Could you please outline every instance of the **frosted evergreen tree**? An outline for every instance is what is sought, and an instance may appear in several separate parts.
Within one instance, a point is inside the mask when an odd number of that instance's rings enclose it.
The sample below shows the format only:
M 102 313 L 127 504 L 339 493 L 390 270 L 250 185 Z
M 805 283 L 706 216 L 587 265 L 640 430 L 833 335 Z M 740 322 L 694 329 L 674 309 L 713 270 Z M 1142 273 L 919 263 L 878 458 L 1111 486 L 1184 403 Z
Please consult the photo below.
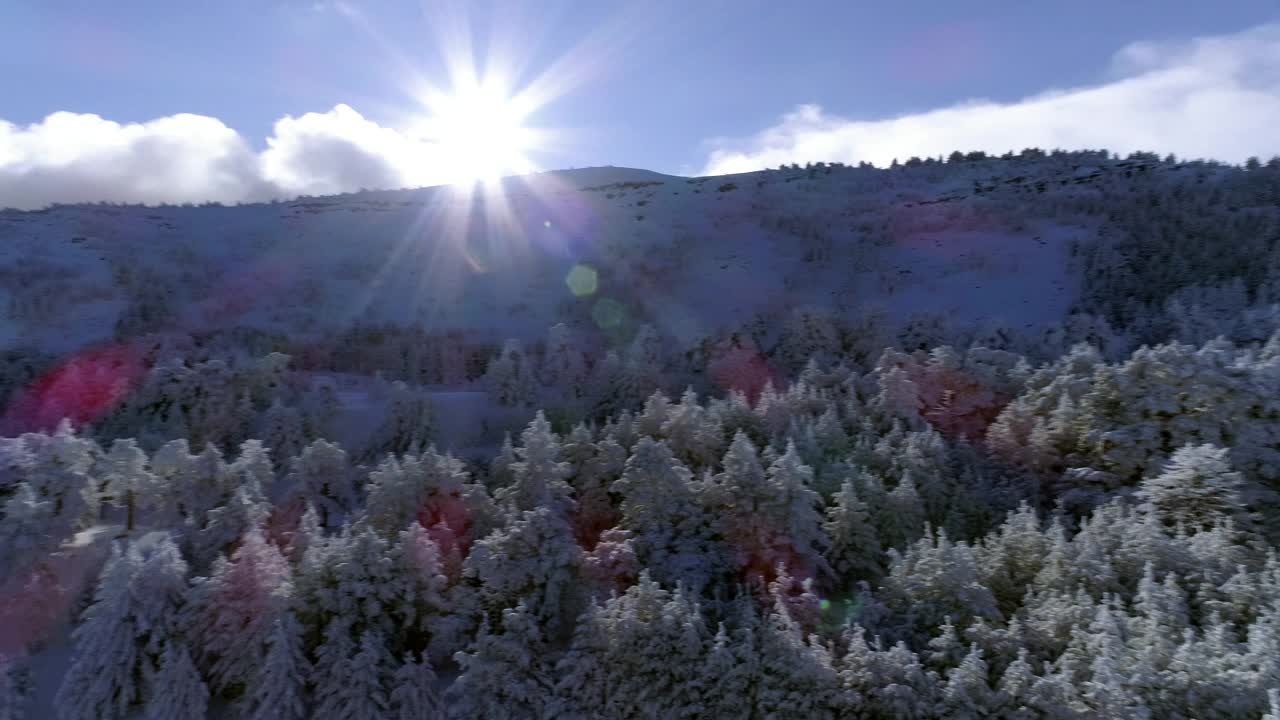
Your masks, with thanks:
M 641 569 L 629 531 L 618 528 L 609 528 L 600 534 L 594 547 L 582 553 L 582 575 L 592 596 L 599 601 L 622 591 L 631 585 L 639 575 Z
M 274 618 L 266 643 L 265 660 L 249 682 L 242 704 L 246 720 L 304 720 L 311 716 L 307 714 L 305 681 L 310 672 L 310 665 L 304 653 L 302 629 L 291 612 L 285 612 Z
M 159 671 L 145 699 L 145 715 L 148 720 L 203 720 L 207 715 L 209 692 L 184 645 L 177 641 L 167 643 L 159 664 Z
M 179 522 L 185 518 L 184 511 L 189 512 L 187 493 L 188 489 L 187 484 L 192 476 L 195 458 L 190 452 L 188 441 L 184 438 L 165 443 L 151 456 L 150 470 L 155 475 L 157 484 L 162 490 L 159 494 L 162 503 L 157 513 L 157 521 L 168 524 Z
M 500 488 L 508 486 L 513 480 L 511 466 L 519 460 L 516 454 L 510 432 L 506 432 L 499 453 L 490 464 L 487 484 L 491 490 L 495 491 Z
M 978 568 L 972 549 L 967 543 L 951 541 L 942 530 L 923 538 L 910 546 L 905 553 L 890 550 L 891 565 L 889 574 L 885 581 L 886 593 L 892 604 L 900 607 L 918 628 L 925 629 L 940 625 L 946 617 L 967 620 L 974 617 L 999 619 L 1001 615 L 990 589 L 982 585 L 978 577 Z
M 1016 659 L 1007 666 L 998 683 L 995 698 L 995 711 L 997 716 L 1011 720 L 1033 720 L 1041 716 L 1030 706 L 1032 689 L 1037 679 L 1032 667 L 1028 661 L 1028 652 L 1026 648 L 1021 648 Z
M 344 517 L 356 507 L 358 495 L 352 470 L 345 452 L 338 445 L 322 440 L 316 440 L 305 447 L 297 457 L 292 458 L 287 481 L 296 491 L 301 492 L 306 499 L 320 514 L 323 523 L 327 526 L 333 525 L 335 520 Z
M 583 444 L 583 452 L 590 454 L 569 479 L 574 491 L 574 498 L 577 508 L 574 519 L 575 528 L 579 538 L 588 544 L 602 533 L 617 524 L 619 514 L 610 491 L 612 485 L 624 470 L 627 454 L 611 433 L 598 442 Z
M 145 508 L 159 505 L 160 488 L 157 477 L 148 470 L 146 455 L 133 439 L 117 439 L 101 463 L 99 472 L 107 493 L 114 503 L 126 509 L 126 529 L 131 532 L 134 528 L 137 511 L 140 505 Z
M 496 402 L 502 406 L 523 407 L 532 404 L 535 398 L 534 371 L 528 358 L 519 340 L 507 339 L 499 356 L 490 362 L 485 377 L 485 382 Z
M 388 538 L 401 531 L 412 521 L 416 521 L 428 529 L 445 554 L 463 550 L 473 537 L 483 534 L 491 527 L 495 513 L 488 495 L 482 488 L 473 483 L 463 463 L 450 455 L 442 455 L 430 449 L 418 456 L 406 455 L 399 459 L 388 456 L 368 478 L 366 507 L 369 523 Z
M 885 413 L 886 417 L 905 420 L 915 424 L 920 422 L 920 407 L 919 389 L 906 371 L 899 367 L 893 367 L 882 373 L 879 380 L 880 390 L 873 403 L 873 408 Z
M 479 596 L 484 609 L 496 618 L 498 612 L 523 600 L 527 611 L 554 632 L 562 629 L 571 618 L 576 600 L 581 553 L 567 518 L 548 506 L 522 512 L 509 526 L 497 530 L 476 542 L 465 562 L 465 576 L 479 581 Z
M 255 479 L 247 478 L 234 492 L 226 504 L 209 510 L 205 524 L 194 539 L 194 555 L 198 566 L 206 566 L 251 529 L 262 526 L 270 514 L 270 505 L 264 496 L 262 488 Z
M 97 519 L 100 503 L 97 484 L 89 474 L 99 450 L 93 441 L 76 435 L 69 421 L 64 419 L 51 436 L 38 433 L 23 436 L 33 456 L 33 462 L 25 477 L 39 498 L 52 502 L 53 519 L 50 527 L 55 536 L 65 538 L 88 526 Z
M 215 562 L 210 577 L 196 579 L 192 590 L 188 624 L 200 664 L 205 668 L 214 690 L 220 692 L 247 684 L 260 668 L 262 652 L 275 621 L 286 612 L 292 593 L 291 573 L 288 563 L 276 546 L 265 539 L 260 529 L 252 528 L 245 534 L 239 546 L 229 558 L 221 557 Z
M 684 582 L 695 594 L 722 571 L 721 551 L 712 538 L 710 524 L 691 479 L 690 471 L 673 458 L 667 444 L 643 436 L 637 443 L 621 477 L 611 488 L 622 497 L 620 527 L 631 532 L 637 556 L 643 566 L 650 569 L 657 581 L 671 583 Z
M 639 434 L 658 439 L 662 438 L 661 429 L 668 418 L 673 406 L 668 396 L 660 390 L 655 390 L 649 395 L 636 419 L 636 429 Z
M 397 542 L 392 550 L 394 561 L 394 580 L 401 593 L 399 612 L 403 613 L 405 621 L 404 631 L 417 627 L 425 628 L 428 618 L 447 609 L 445 596 L 449 583 L 445 562 L 438 545 L 432 538 L 430 532 L 415 521 L 399 534 Z
M 389 699 L 390 713 L 389 718 L 396 720 L 445 720 L 445 709 L 436 687 L 437 677 L 428 658 L 415 659 L 412 653 L 407 653 L 392 679 Z
M 93 602 L 72 634 L 76 649 L 73 661 L 58 692 L 57 711 L 61 720 L 123 720 L 141 695 L 140 668 L 143 659 L 139 639 L 142 633 L 132 607 L 131 586 L 142 560 L 117 542 L 98 582 Z
M 1189 530 L 1204 529 L 1230 518 L 1240 529 L 1251 529 L 1255 522 L 1255 516 L 1247 507 L 1249 501 L 1258 495 L 1238 472 L 1232 471 L 1227 450 L 1209 445 L 1183 447 L 1174 453 L 1166 469 L 1156 477 L 1144 480 L 1137 494 L 1140 498 L 1151 505 L 1155 513 L 1170 526 L 1181 524 Z
M 628 348 L 624 359 L 626 374 L 630 376 L 632 384 L 642 393 L 649 393 L 660 388 L 664 363 L 663 339 L 658 331 L 653 325 L 646 323 L 639 327 Z
M 382 636 L 371 629 L 362 635 L 358 651 L 351 659 L 347 669 L 342 702 L 329 709 L 335 713 L 322 715 L 323 717 L 346 718 L 354 720 L 389 717 L 390 703 L 388 696 L 388 688 L 393 660 L 387 651 Z
M 780 599 L 775 599 L 775 608 L 765 616 L 760 633 L 760 674 L 755 698 L 757 710 L 765 717 L 782 717 L 794 713 L 797 717 L 834 719 L 843 716 L 842 696 L 839 692 L 840 682 L 828 649 L 813 638 L 806 639 L 801 628 L 790 616 Z
M 281 464 L 300 453 L 306 442 L 303 417 L 296 408 L 283 404 L 277 397 L 263 414 L 259 424 L 260 429 L 258 434 L 265 446 L 271 449 L 273 457 Z
M 585 358 L 582 351 L 578 346 L 573 332 L 563 322 L 549 328 L 540 374 L 543 384 L 553 389 L 562 397 L 568 400 L 576 400 L 582 396 L 587 375 Z
M 953 718 L 964 720 L 990 717 L 995 709 L 996 701 L 988 683 L 988 667 L 979 648 L 973 646 L 958 666 L 948 673 L 938 712 L 940 717 Z
M 322 638 L 314 653 L 315 662 L 311 665 L 307 684 L 313 691 L 313 711 L 311 717 L 342 717 L 338 713 L 347 706 L 349 691 L 349 664 L 356 651 L 356 646 L 352 636 L 352 618 L 335 614 L 324 626 Z
M 680 717 L 689 715 L 702 701 L 701 679 L 708 632 L 696 602 L 682 587 L 670 592 L 643 574 L 635 586 L 586 613 L 579 625 L 569 652 L 556 668 L 559 696 L 568 704 L 568 716 L 600 714 L 606 717 Z
M 501 625 L 496 633 L 483 626 L 469 649 L 454 656 L 462 671 L 446 692 L 449 708 L 449 717 L 459 720 L 470 720 L 474 718 L 493 718 L 497 720 L 550 720 L 555 717 L 555 680 L 548 647 L 536 619 L 522 603 L 503 611 Z
M 830 541 L 825 556 L 836 575 L 845 582 L 862 579 L 871 582 L 876 581 L 883 573 L 882 550 L 866 506 L 859 497 L 851 480 L 846 479 L 826 511 L 823 529 Z
M 568 513 L 573 507 L 572 488 L 565 480 L 570 474 L 569 464 L 560 460 L 561 451 L 559 439 L 551 430 L 550 424 L 540 410 L 521 435 L 521 445 L 515 451 L 520 460 L 510 465 L 512 480 L 510 485 L 495 491 L 495 499 L 510 512 L 515 513 L 543 508 L 549 508 L 557 512 Z
M 887 494 L 885 510 L 876 516 L 880 536 L 886 548 L 901 548 L 919 538 L 924 531 L 926 522 L 926 515 L 924 507 L 911 474 L 904 474 L 897 485 Z
M 424 450 L 430 441 L 432 425 L 432 411 L 428 393 L 423 389 L 409 386 L 397 380 L 388 387 L 387 408 L 379 425 L 375 427 L 366 443 L 362 458 L 370 460 L 388 453 L 418 453 Z
M 724 435 L 719 420 L 698 402 L 697 394 L 689 387 L 682 396 L 679 403 L 671 407 L 664 422 L 660 425 L 660 433 L 667 441 L 675 455 L 691 467 L 706 466 L 714 463 L 723 451 Z
M 15 492 L 4 503 L 3 523 L 0 523 L 0 580 L 22 572 L 46 559 L 50 553 L 58 548 L 60 540 L 53 532 L 53 502 L 48 500 L 41 500 L 27 481 L 18 482 Z
M 823 555 L 830 542 L 823 528 L 820 510 L 821 498 L 812 488 L 813 470 L 802 463 L 794 443 L 789 442 L 785 453 L 772 464 L 767 472 L 767 479 L 773 490 L 773 496 L 764 510 L 771 518 L 786 557 L 797 565 L 796 570 L 805 577 L 830 577 L 832 572 Z
M 754 696 L 761 670 L 755 636 L 751 628 L 741 628 L 731 635 L 721 623 L 711 642 L 703 669 L 704 700 L 707 717 L 751 717 L 755 707 Z

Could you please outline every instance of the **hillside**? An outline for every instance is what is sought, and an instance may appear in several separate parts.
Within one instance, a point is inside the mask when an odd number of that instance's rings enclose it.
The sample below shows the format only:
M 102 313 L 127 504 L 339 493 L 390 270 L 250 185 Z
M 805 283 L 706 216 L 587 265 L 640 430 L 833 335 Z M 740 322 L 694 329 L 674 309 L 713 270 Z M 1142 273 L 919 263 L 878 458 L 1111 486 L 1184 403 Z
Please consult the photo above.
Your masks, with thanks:
M 1017 328 L 1039 327 L 1061 320 L 1080 294 L 1078 275 L 1069 269 L 1068 245 L 1095 237 L 1097 217 L 1049 211 L 1066 198 L 1108 198 L 1132 163 L 1106 162 L 1069 171 L 1061 161 L 1042 160 L 880 170 L 773 171 L 720 178 L 680 178 L 635 170 L 598 168 L 516 177 L 474 193 L 458 186 L 376 192 L 234 207 L 64 206 L 37 212 L 0 212 L 0 287 L 10 312 L 0 346 L 58 352 L 143 331 L 201 332 L 239 326 L 299 335 L 323 335 L 355 323 L 417 325 L 432 333 L 463 329 L 488 338 L 539 337 L 557 321 L 589 327 L 590 309 L 603 300 L 620 304 L 623 325 L 648 322 L 686 345 L 762 316 L 767 322 L 803 304 L 830 308 L 847 317 L 880 306 L 898 321 L 933 312 L 961 324 L 981 321 Z M 576 298 L 564 281 L 574 264 L 586 264 L 598 272 L 598 291 Z M 1035 182 L 1054 182 L 1048 194 L 1032 194 Z M 1062 187 L 1054 179 L 1067 175 L 1087 180 Z

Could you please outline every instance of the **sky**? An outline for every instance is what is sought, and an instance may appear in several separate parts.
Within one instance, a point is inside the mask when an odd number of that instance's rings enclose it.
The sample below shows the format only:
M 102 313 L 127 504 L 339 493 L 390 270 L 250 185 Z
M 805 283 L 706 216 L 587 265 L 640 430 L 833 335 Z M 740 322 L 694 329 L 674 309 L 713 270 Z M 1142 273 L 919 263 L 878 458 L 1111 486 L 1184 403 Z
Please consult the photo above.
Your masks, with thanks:
M 1280 5 L 1273 0 L 1071 2 L 901 0 L 897 2 L 709 0 L 454 2 L 395 0 L 227 0 L 220 2 L 10 0 L 0 6 L 0 206 L 38 207 L 51 202 L 239 200 L 467 181 L 537 169 L 615 165 L 679 174 L 722 174 L 817 160 L 887 164 L 893 159 L 979 149 L 998 152 L 1030 146 L 1143 150 L 1236 162 L 1280 153 Z

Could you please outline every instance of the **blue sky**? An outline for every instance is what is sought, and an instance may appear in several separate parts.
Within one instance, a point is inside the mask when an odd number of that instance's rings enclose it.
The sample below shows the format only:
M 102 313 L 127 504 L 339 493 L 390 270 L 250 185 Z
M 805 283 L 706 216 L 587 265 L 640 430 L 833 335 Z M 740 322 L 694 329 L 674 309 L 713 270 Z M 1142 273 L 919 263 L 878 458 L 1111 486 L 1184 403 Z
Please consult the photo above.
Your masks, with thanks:
M 526 118 L 526 124 L 555 130 L 553 146 L 530 156 L 542 168 L 612 164 L 688 173 L 715 168 L 714 152 L 747 158 L 731 169 L 745 168 L 758 158 L 799 153 L 800 141 L 778 149 L 776 135 L 890 119 L 985 101 L 1015 103 L 1050 90 L 1100 86 L 1117 81 L 1117 54 L 1138 42 L 1171 49 L 1198 38 L 1227 36 L 1280 21 L 1280 6 L 1270 1 L 1178 2 L 1145 0 L 1054 2 L 758 2 L 754 1 L 443 3 L 390 0 L 232 0 L 206 3 L 41 1 L 14 0 L 0 9 L 0 120 L 10 123 L 10 136 L 58 111 L 95 114 L 115 123 L 138 123 L 186 112 L 217 119 L 260 153 L 279 118 L 349 106 L 372 124 L 398 129 L 426 111 L 413 96 L 413 75 L 448 88 L 447 59 L 469 40 L 476 62 L 508 66 L 518 86 L 541 75 L 564 87 Z M 857 152 L 837 143 L 827 151 L 846 156 Z M 1270 63 L 1271 44 L 1258 51 Z

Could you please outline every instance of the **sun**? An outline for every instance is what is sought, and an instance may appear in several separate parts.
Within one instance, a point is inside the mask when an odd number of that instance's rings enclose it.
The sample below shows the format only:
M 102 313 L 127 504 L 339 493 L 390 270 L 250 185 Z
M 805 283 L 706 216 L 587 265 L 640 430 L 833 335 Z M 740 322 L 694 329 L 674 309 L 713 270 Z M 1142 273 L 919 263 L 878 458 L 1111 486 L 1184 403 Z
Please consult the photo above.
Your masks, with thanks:
M 424 101 L 429 115 L 418 122 L 418 133 L 423 139 L 436 144 L 445 165 L 444 172 L 458 183 L 491 182 L 504 176 L 534 172 L 535 168 L 528 155 L 536 148 L 536 133 L 523 125 L 530 111 L 518 98 L 508 93 L 501 82 L 475 82 L 455 87 L 449 92 L 436 92 Z

